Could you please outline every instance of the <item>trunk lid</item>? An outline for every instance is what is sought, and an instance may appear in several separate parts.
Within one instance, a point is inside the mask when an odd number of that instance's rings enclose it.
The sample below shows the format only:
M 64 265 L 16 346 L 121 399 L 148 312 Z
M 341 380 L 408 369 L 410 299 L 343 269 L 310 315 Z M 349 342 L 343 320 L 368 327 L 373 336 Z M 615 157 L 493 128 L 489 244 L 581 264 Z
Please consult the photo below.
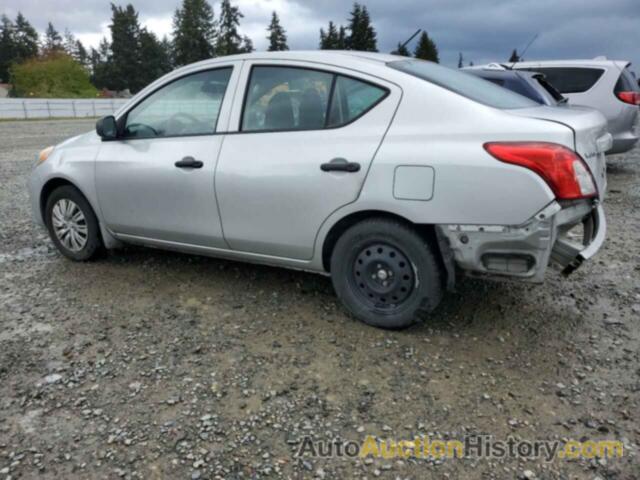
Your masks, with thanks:
M 570 128 L 574 133 L 575 150 L 587 164 L 596 182 L 599 198 L 603 199 L 607 184 L 605 152 L 612 147 L 612 136 L 607 131 L 607 122 L 604 116 L 596 110 L 584 107 L 565 107 L 561 108 L 541 106 L 532 108 L 510 110 L 513 114 L 550 121 L 562 124 Z

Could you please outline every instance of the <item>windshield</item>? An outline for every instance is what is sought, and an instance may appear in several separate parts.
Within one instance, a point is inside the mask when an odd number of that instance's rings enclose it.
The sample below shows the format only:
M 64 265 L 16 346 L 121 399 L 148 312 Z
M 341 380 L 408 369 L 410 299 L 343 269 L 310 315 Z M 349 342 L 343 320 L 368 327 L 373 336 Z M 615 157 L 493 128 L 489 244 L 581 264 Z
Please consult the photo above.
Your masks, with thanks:
M 475 76 L 458 70 L 449 68 L 430 62 L 418 60 L 402 60 L 390 62 L 386 65 L 392 68 L 422 79 L 454 92 L 477 102 L 493 107 L 503 109 L 512 109 L 533 107 L 540 105 L 530 99 Z

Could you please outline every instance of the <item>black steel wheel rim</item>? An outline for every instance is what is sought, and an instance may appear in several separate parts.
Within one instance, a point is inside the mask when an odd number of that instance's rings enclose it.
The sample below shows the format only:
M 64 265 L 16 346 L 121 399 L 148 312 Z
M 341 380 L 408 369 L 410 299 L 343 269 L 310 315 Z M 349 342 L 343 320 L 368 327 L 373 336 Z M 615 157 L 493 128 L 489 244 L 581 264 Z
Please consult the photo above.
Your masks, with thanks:
M 374 308 L 390 310 L 401 306 L 410 296 L 415 286 L 415 274 L 411 263 L 406 255 L 397 247 L 384 243 L 373 243 L 361 249 L 356 255 L 352 267 L 350 278 L 354 290 L 365 303 Z

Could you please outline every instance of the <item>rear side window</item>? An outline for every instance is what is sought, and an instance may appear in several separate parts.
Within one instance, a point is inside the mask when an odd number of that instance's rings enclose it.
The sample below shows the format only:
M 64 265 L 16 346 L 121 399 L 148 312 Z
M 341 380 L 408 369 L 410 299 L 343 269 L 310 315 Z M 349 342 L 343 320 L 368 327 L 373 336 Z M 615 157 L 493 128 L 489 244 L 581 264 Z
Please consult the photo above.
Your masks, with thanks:
M 477 77 L 458 70 L 449 68 L 430 62 L 418 60 L 402 60 L 390 62 L 386 65 L 390 67 L 434 84 L 477 102 L 496 108 L 505 109 L 512 109 L 534 107 L 540 105 L 528 98 Z
M 558 67 L 546 67 L 544 68 L 528 68 L 527 70 L 539 72 L 545 75 L 546 80 L 558 90 L 561 94 L 580 93 L 585 92 L 594 86 L 596 82 L 600 79 L 604 72 L 604 70 L 598 68 Z
M 380 102 L 389 93 L 386 89 L 363 81 L 325 71 L 296 67 L 270 66 L 253 66 L 251 73 L 243 110 L 241 130 L 245 132 L 268 131 L 314 130 L 341 126 L 351 122 L 363 115 Z
M 639 91 L 640 89 L 634 75 L 628 67 L 622 71 L 620 76 L 615 86 L 614 93 L 626 92 L 631 91 Z
M 346 77 L 338 76 L 335 83 L 329 116 L 328 126 L 332 127 L 346 124 L 356 119 L 368 111 L 386 96 L 386 90 L 374 85 L 358 80 Z
M 251 72 L 251 76 L 244 108 L 242 127 L 242 131 L 256 131 L 295 130 L 319 128 L 323 128 L 325 121 L 333 75 L 329 73 L 309 69 L 280 67 L 254 67 Z

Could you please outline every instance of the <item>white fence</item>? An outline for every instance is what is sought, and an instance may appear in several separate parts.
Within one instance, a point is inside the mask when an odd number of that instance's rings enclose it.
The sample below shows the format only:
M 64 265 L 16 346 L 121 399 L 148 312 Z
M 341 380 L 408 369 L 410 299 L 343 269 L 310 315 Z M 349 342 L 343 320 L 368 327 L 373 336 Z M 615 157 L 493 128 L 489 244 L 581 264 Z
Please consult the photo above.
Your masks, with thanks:
M 0 119 L 6 119 L 10 118 L 21 119 L 66 117 L 99 117 L 112 114 L 128 101 L 128 99 L 39 99 L 31 98 L 27 99 L 15 98 L 0 98 Z

